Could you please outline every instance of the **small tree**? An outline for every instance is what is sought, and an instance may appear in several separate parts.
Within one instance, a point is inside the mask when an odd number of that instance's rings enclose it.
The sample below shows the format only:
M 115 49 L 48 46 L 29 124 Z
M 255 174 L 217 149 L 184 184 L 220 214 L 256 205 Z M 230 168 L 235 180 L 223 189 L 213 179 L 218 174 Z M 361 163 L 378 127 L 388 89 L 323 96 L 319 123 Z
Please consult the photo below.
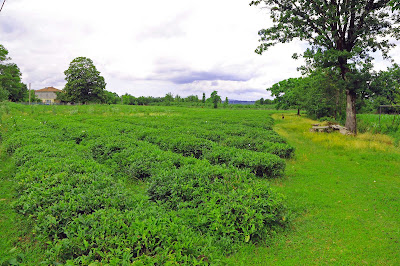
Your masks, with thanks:
M 124 95 L 122 95 L 122 103 L 125 105 L 135 105 L 137 104 L 136 99 L 135 97 L 127 93 Z
M 267 91 L 270 91 L 272 96 L 276 97 L 276 103 L 277 101 L 276 109 L 287 109 L 292 108 L 298 110 L 298 115 L 300 115 L 300 110 L 304 108 L 305 101 L 305 97 L 304 90 L 306 84 L 302 78 L 289 78 L 291 79 L 284 80 L 280 82 L 275 84 L 270 88 L 267 89 Z
M 202 103 L 204 104 L 206 101 L 206 97 L 204 92 L 202 98 Z
M 64 88 L 65 96 L 69 101 L 85 103 L 90 102 L 105 102 L 105 92 L 104 92 L 106 84 L 104 79 L 94 65 L 92 60 L 88 58 L 84 57 L 78 57 L 73 60 L 70 64 L 69 68 L 64 72 L 67 83 Z
M 166 94 L 163 99 L 164 102 L 168 102 L 169 103 L 174 101 L 174 97 L 172 93 L 170 92 Z
M 105 93 L 104 98 L 104 103 L 111 104 L 117 104 L 121 102 L 121 99 L 117 93 L 107 91 L 106 89 L 104 92 Z
M 218 103 L 222 102 L 221 101 L 221 97 L 216 93 L 218 93 L 217 91 L 213 91 L 211 94 L 211 97 L 210 98 L 213 104 L 213 107 L 216 108 L 218 107 Z

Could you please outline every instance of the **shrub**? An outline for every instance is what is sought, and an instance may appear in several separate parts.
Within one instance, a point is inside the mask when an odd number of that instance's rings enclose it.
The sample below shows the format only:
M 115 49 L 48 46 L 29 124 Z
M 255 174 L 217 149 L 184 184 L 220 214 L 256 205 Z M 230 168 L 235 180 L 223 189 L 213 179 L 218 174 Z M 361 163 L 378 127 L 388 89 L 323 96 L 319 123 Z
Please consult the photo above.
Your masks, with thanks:
M 148 191 L 150 199 L 154 201 L 160 202 L 169 208 L 176 210 L 186 223 L 205 235 L 210 234 L 228 246 L 240 242 L 257 241 L 264 238 L 272 231 L 285 224 L 285 208 L 282 202 L 282 197 L 271 190 L 268 185 L 252 178 L 250 173 L 232 168 L 224 168 L 208 165 L 204 162 L 199 164 L 171 171 L 167 171 L 152 179 Z

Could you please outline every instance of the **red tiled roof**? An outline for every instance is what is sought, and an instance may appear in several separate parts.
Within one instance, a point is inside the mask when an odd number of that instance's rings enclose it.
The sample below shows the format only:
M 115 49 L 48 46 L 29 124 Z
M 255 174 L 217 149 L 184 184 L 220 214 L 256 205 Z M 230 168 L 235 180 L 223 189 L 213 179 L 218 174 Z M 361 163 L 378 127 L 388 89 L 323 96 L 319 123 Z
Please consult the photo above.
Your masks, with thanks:
M 36 90 L 36 92 L 60 92 L 62 91 L 53 87 L 47 87 L 39 90 Z

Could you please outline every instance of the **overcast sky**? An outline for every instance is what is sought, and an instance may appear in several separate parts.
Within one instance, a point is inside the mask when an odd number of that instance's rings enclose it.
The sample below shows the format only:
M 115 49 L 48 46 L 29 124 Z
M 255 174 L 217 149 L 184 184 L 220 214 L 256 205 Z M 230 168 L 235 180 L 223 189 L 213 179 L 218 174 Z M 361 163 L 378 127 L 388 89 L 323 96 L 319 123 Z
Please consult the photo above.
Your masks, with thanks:
M 23 83 L 32 83 L 32 90 L 52 86 L 62 90 L 66 82 L 64 72 L 74 58 L 82 56 L 90 58 L 106 80 L 107 90 L 121 94 L 129 93 L 135 96 L 163 96 L 168 93 L 185 97 L 189 95 L 201 96 L 204 91 L 208 97 L 214 89 L 224 98 L 247 100 L 255 100 L 262 97 L 271 98 L 266 88 L 283 79 L 300 76 L 296 69 L 302 62 L 291 59 L 292 54 L 304 52 L 304 44 L 298 42 L 277 45 L 261 56 L 253 53 L 258 44 L 258 30 L 272 25 L 265 10 L 249 5 L 250 0 L 163 0 L 141 1 L 115 0 L 111 1 L 97 0 L 7 0 L 0 16 L 0 41 L 8 50 L 13 60 L 20 68 L 23 74 Z M 378 68 L 383 68 L 388 64 L 378 61 Z

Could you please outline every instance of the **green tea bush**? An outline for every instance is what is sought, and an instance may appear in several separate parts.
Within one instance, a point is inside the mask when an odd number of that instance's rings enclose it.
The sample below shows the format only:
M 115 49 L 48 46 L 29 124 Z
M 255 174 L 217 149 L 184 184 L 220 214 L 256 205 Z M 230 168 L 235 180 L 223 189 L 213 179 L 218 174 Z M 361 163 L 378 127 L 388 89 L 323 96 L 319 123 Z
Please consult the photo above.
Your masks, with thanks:
M 88 265 L 93 262 L 116 265 L 125 265 L 134 263 L 147 265 L 179 264 L 190 265 L 206 265 L 213 259 L 209 255 L 218 252 L 215 247 L 211 245 L 212 239 L 206 235 L 200 235 L 192 229 L 184 224 L 182 219 L 173 212 L 167 211 L 150 203 L 138 202 L 133 210 L 122 211 L 115 209 L 99 210 L 89 215 L 77 217 L 65 227 L 67 238 L 53 241 L 49 254 L 48 262 L 65 261 L 70 264 Z
M 261 152 L 265 152 L 269 153 L 274 154 L 282 158 L 290 158 L 294 152 L 294 148 L 291 145 L 279 142 L 271 142 L 266 140 L 254 138 L 240 137 L 229 137 L 224 140 L 221 144 L 225 146 L 238 148 L 239 149 L 244 149 Z
M 257 241 L 264 238 L 272 231 L 286 224 L 285 219 L 286 212 L 281 196 L 272 191 L 270 187 L 266 184 L 254 179 L 250 173 L 232 168 L 225 168 L 207 165 L 207 161 L 175 170 L 167 171 L 152 179 L 148 191 L 150 199 L 157 202 L 162 202 L 167 207 L 178 211 L 179 215 L 190 225 L 205 234 L 211 234 L 221 241 L 225 242 L 228 246 L 240 242 Z
M 204 159 L 206 159 L 212 164 L 223 164 L 236 167 L 240 169 L 248 169 L 254 174 L 259 177 L 272 178 L 281 177 L 283 174 L 286 165 L 284 160 L 275 155 L 266 153 L 256 152 L 245 150 L 228 147 L 216 146 L 212 150 L 208 152 L 204 155 Z
M 180 264 L 187 265 L 224 264 L 222 257 L 232 253 L 244 242 L 256 243 L 265 239 L 286 224 L 286 211 L 281 195 L 272 190 L 264 180 L 254 177 L 277 177 L 282 175 L 285 165 L 282 159 L 270 153 L 234 148 L 241 140 L 245 142 L 251 139 L 263 150 L 266 138 L 270 135 L 269 147 L 277 144 L 275 153 L 289 151 L 284 140 L 269 131 L 272 125 L 270 118 L 248 116 L 238 117 L 229 113 L 225 117 L 212 113 L 205 119 L 202 109 L 181 116 L 181 111 L 155 109 L 119 107 L 108 111 L 96 106 L 76 106 L 55 108 L 40 107 L 30 110 L 28 106 L 10 110 L 10 118 L 15 111 L 20 115 L 7 119 L 6 129 L 2 129 L 5 150 L 13 156 L 17 169 L 15 179 L 18 184 L 13 208 L 33 222 L 35 238 L 41 246 L 45 244 L 47 251 L 45 264 L 103 264 L 122 265 L 135 263 L 147 265 Z M 225 142 L 227 146 L 219 145 Z
M 143 139 L 152 143 L 157 144 L 160 148 L 164 150 L 169 150 L 181 154 L 186 157 L 192 156 L 197 159 L 201 158 L 203 155 L 203 153 L 212 148 L 214 144 L 210 141 L 190 136 L 169 136 L 171 135 L 165 136 L 161 135 L 161 136 L 155 134 L 153 135 L 148 135 Z
M 145 140 L 158 145 L 162 150 L 169 150 L 183 155 L 184 156 L 192 156 L 198 159 L 205 159 L 214 164 L 222 164 L 234 166 L 240 168 L 247 168 L 252 171 L 255 175 L 262 177 L 278 177 L 282 176 L 286 163 L 275 155 L 266 153 L 256 152 L 233 148 L 234 147 L 224 147 L 216 144 L 210 141 L 193 137 L 184 137 L 179 136 L 175 137 L 169 136 L 159 136 L 155 134 L 156 130 L 153 134 L 149 134 L 144 137 Z M 282 152 L 282 155 L 286 154 L 290 155 L 292 147 L 288 146 L 286 151 Z M 280 146 L 276 146 L 276 150 L 271 149 L 271 152 L 276 152 L 280 151 L 279 148 L 287 148 L 282 145 Z

